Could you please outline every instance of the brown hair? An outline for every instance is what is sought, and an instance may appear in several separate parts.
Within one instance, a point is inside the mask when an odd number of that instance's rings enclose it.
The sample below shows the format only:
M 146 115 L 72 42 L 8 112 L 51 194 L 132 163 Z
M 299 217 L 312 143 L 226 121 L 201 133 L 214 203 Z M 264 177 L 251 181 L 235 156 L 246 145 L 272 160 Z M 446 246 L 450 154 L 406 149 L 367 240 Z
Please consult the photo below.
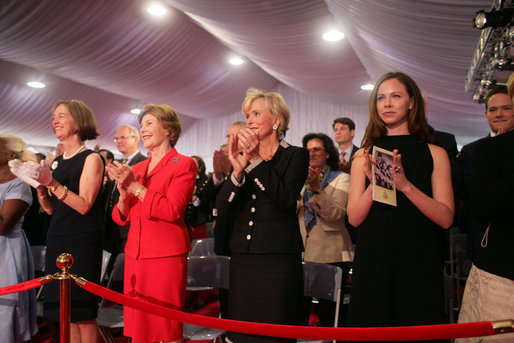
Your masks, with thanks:
M 70 114 L 77 124 L 78 128 L 78 133 L 80 137 L 81 141 L 88 140 L 92 140 L 97 138 L 101 134 L 98 132 L 96 120 L 93 113 L 89 107 L 83 102 L 79 100 L 59 100 L 54 104 L 52 109 L 52 113 L 55 112 L 56 108 L 61 105 L 66 105 Z
M 355 123 L 350 118 L 346 117 L 339 117 L 335 119 L 334 120 L 332 126 L 334 130 L 336 124 L 338 123 L 343 125 L 347 125 L 350 131 L 353 130 L 355 130 Z
M 509 96 L 510 98 L 509 92 L 506 86 L 500 85 L 501 86 L 497 86 L 488 92 L 485 99 L 485 107 L 486 111 L 488 111 L 489 101 L 491 97 L 497 94 L 504 94 Z
M 252 102 L 257 99 L 262 98 L 264 99 L 267 107 L 270 111 L 272 115 L 280 120 L 280 124 L 278 128 L 278 136 L 279 140 L 285 137 L 286 131 L 289 129 L 288 126 L 290 118 L 290 112 L 283 98 L 279 93 L 273 92 L 265 92 L 262 90 L 255 88 L 249 88 L 247 91 L 246 96 L 242 104 L 242 110 L 243 114 L 246 114 Z
M 140 125 L 144 116 L 149 113 L 153 114 L 159 121 L 165 130 L 168 130 L 170 134 L 169 139 L 171 147 L 175 146 L 180 136 L 182 129 L 181 123 L 178 115 L 172 107 L 168 105 L 164 104 L 159 105 L 151 104 L 147 104 L 143 106 L 142 111 L 138 118 Z
M 427 122 L 424 106 L 424 102 L 419 88 L 411 77 L 403 73 L 397 72 L 390 72 L 381 76 L 374 86 L 369 102 L 369 121 L 362 142 L 362 147 L 366 149 L 370 148 L 375 142 L 379 138 L 387 134 L 386 124 L 380 118 L 376 107 L 378 90 L 381 84 L 385 81 L 394 78 L 401 82 L 405 87 L 412 101 L 412 107 L 407 114 L 408 130 L 411 135 L 415 135 L 423 142 L 430 142 L 433 134 L 433 129 Z

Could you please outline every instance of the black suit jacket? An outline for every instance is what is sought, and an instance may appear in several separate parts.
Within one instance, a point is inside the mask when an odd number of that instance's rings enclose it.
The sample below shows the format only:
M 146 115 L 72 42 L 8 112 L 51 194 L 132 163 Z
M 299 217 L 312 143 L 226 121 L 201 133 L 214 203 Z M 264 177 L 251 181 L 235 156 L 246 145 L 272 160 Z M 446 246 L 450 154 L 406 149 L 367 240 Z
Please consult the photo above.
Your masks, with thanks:
M 455 192 L 461 203 L 461 207 L 457 219 L 460 229 L 468 234 L 468 254 L 474 261 L 476 247 L 479 246 L 483 231 L 485 229 L 481 223 L 472 215 L 470 198 L 471 182 L 473 167 L 473 162 L 476 146 L 482 141 L 490 137 L 489 135 L 485 137 L 465 145 L 461 150 L 458 160 L 461 172 L 461 181 Z
M 432 142 L 433 144 L 441 147 L 446 150 L 450 162 L 452 177 L 452 183 L 454 191 L 460 187 L 461 179 L 461 169 L 459 165 L 457 160 L 458 150 L 456 140 L 454 135 L 446 132 L 440 131 L 434 131 Z
M 473 167 L 473 162 L 474 154 L 477 144 L 483 140 L 490 137 L 490 134 L 485 137 L 480 139 L 463 146 L 458 160 L 460 165 L 462 177 L 462 181 L 459 190 L 459 194 L 463 200 L 469 201 L 470 195 L 471 179 Z
M 353 145 L 353 147 L 350 158 L 352 158 L 354 155 L 359 149 L 360 148 L 355 145 Z
M 128 163 L 129 166 L 132 166 L 140 162 L 145 161 L 148 157 L 144 155 L 140 152 L 138 152 Z
M 112 211 L 119 199 L 119 192 L 114 181 L 108 180 L 104 188 L 106 202 L 105 205 L 105 221 L 104 219 L 105 226 L 103 238 L 103 248 L 113 254 L 117 254 L 123 250 L 123 242 L 126 241 L 126 234 L 122 237 L 120 230 L 120 228 L 126 228 L 128 231 L 128 226 L 118 226 L 112 219 Z M 128 162 L 128 165 L 132 166 L 147 159 L 148 158 L 139 152 Z
M 214 205 L 213 212 L 213 221 L 215 221 L 215 225 L 213 226 L 214 246 L 214 252 L 218 255 L 230 256 L 230 239 L 234 223 L 233 216 L 220 215 Z M 230 180 L 225 180 L 220 184 L 215 187 L 213 177 L 211 177 L 208 181 L 204 188 L 203 195 L 211 203 L 215 205 L 217 196 L 222 187 L 225 182 L 230 182 Z
M 478 268 L 497 275 L 514 280 L 514 160 L 512 156 L 512 149 L 514 145 L 514 130 L 496 137 L 483 139 L 476 145 L 473 166 L 471 189 L 471 209 L 473 215 L 483 228 L 489 226 L 487 243 L 485 247 L 477 245 L 474 262 Z
M 282 142 L 271 160 L 266 162 L 261 160 L 247 167 L 244 183 L 240 186 L 236 185 L 231 178 L 225 181 L 217 197 L 216 207 L 220 216 L 232 216 L 235 222 L 230 245 L 231 251 L 237 253 L 293 253 L 303 251 L 303 245 L 296 211 L 297 201 L 307 176 L 309 161 L 309 154 L 306 149 L 292 146 Z

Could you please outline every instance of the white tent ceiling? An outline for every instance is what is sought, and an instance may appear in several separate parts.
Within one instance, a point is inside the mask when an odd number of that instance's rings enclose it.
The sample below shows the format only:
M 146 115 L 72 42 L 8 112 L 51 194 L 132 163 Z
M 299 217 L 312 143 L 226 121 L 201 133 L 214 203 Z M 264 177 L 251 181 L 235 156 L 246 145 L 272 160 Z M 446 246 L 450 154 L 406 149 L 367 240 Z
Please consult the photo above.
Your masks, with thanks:
M 128 112 L 133 107 L 147 102 L 171 104 L 180 115 L 185 130 L 182 139 L 192 144 L 208 143 L 199 154 L 214 150 L 224 134 L 216 132 L 217 139 L 198 141 L 200 135 L 213 127 L 204 123 L 218 121 L 224 124 L 236 117 L 247 88 L 254 86 L 268 90 L 280 90 L 294 111 L 290 130 L 295 141 L 310 129 L 330 130 L 331 118 L 349 113 L 360 125 L 357 136 L 361 137 L 367 118 L 366 110 L 369 94 L 359 87 L 389 71 L 402 71 L 412 76 L 428 95 L 430 123 L 437 129 L 454 133 L 461 144 L 486 134 L 488 130 L 483 114 L 483 105 L 474 104 L 469 93 L 464 92 L 465 77 L 480 34 L 471 24 L 475 11 L 491 7 L 491 0 L 170 0 L 163 2 L 170 12 L 163 20 L 149 17 L 145 11 L 146 1 L 130 0 L 13 0 L 0 2 L 0 132 L 17 134 L 36 147 L 56 145 L 50 125 L 50 110 L 52 103 L 59 99 L 77 98 L 86 102 L 94 110 L 102 136 L 95 142 L 116 152 L 112 139 L 118 126 L 125 123 L 137 125 L 136 117 Z M 347 35 L 344 40 L 334 43 L 323 41 L 320 35 L 329 27 L 339 27 Z M 25 83 L 32 78 L 39 78 L 48 84 L 44 89 L 30 89 Z M 312 108 L 335 108 L 334 113 L 314 113 L 305 109 L 316 102 L 324 105 Z M 243 56 L 245 63 L 239 66 L 228 65 L 227 58 L 232 54 Z

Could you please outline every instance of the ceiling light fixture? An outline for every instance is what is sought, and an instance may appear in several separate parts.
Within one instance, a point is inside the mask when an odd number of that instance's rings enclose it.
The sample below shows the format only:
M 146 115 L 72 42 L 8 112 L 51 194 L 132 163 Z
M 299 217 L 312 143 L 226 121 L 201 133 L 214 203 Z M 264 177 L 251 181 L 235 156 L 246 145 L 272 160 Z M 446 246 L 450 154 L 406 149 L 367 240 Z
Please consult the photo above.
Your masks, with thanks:
M 130 113 L 137 115 L 139 115 L 141 113 L 141 109 L 139 108 L 134 108 L 130 110 Z
M 322 37 L 324 38 L 323 39 L 327 41 L 334 42 L 339 41 L 345 38 L 345 34 L 342 32 L 338 30 L 332 30 L 325 32 Z
M 363 90 L 368 91 L 372 91 L 374 87 L 374 84 L 372 83 L 367 83 L 365 84 L 360 87 L 362 91 Z
M 167 9 L 162 4 L 158 3 L 151 3 L 147 8 L 147 12 L 153 16 L 158 17 L 162 17 L 166 15 L 167 13 Z
M 229 63 L 233 65 L 240 65 L 244 63 L 244 60 L 240 57 L 236 56 L 229 58 Z
M 27 85 L 33 88 L 44 88 L 46 85 L 44 83 L 37 81 L 31 81 L 26 83 L 28 84 Z

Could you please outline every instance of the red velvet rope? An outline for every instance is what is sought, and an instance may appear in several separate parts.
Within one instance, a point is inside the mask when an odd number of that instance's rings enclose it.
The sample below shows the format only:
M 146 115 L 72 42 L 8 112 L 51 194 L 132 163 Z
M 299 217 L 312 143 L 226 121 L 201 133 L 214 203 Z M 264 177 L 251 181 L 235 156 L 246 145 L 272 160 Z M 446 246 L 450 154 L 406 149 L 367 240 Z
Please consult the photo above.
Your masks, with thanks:
M 53 280 L 53 278 L 39 278 L 17 284 L 3 287 L 0 288 L 0 295 L 2 295 L 24 291 L 39 287 Z
M 490 322 L 484 322 L 452 324 L 400 327 L 356 328 L 334 328 L 279 325 L 238 321 L 201 316 L 183 312 L 147 302 L 137 298 L 127 296 L 86 281 L 84 285 L 77 284 L 86 290 L 94 294 L 120 304 L 146 312 L 184 322 L 211 328 L 244 333 L 278 337 L 315 339 L 330 340 L 343 340 L 362 341 L 369 340 L 376 341 L 429 340 L 486 336 L 496 334 Z

